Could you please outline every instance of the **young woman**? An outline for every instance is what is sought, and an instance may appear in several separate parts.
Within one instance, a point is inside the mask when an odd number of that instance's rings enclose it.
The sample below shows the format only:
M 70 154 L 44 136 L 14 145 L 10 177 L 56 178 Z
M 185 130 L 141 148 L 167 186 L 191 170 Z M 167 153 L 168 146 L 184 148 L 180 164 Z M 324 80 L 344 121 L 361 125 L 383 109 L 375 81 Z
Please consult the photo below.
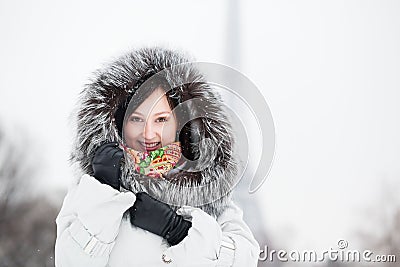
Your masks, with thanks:
M 203 266 L 257 266 L 259 247 L 250 230 L 242 219 L 242 211 L 232 202 L 230 193 L 237 179 L 237 169 L 232 149 L 233 143 L 231 127 L 218 96 L 207 83 L 205 79 L 187 57 L 175 51 L 155 47 L 140 49 L 127 54 L 96 73 L 95 79 L 83 90 L 77 114 L 77 133 L 72 158 L 79 171 L 77 182 L 70 188 L 57 218 L 56 263 L 58 267 L 99 266 Z

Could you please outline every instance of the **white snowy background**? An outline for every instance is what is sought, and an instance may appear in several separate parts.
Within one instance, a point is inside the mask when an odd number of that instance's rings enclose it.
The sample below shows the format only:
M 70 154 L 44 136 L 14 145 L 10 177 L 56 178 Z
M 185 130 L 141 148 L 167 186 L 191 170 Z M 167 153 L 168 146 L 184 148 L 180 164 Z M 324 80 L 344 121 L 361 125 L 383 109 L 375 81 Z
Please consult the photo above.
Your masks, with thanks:
M 400 170 L 400 1 L 354 1 L 242 1 L 238 3 L 237 19 L 233 21 L 229 16 L 229 1 L 39 1 L 2 1 L 0 6 L 0 121 L 2 126 L 15 131 L 11 134 L 21 146 L 40 160 L 39 174 L 36 178 L 34 189 L 47 195 L 54 201 L 61 201 L 72 175 L 68 162 L 72 134 L 68 119 L 82 87 L 95 69 L 131 48 L 158 44 L 189 51 L 199 60 L 234 65 L 256 84 L 266 98 L 274 118 L 277 142 L 274 163 L 266 181 L 258 192 L 250 197 L 258 200 L 266 233 L 278 246 L 294 249 L 308 249 L 323 250 L 335 247 L 338 239 L 346 239 L 352 248 L 364 246 L 358 233 L 364 232 L 378 235 L 390 226 L 387 220 L 399 206 Z M 232 47 L 240 54 L 239 61 L 232 61 Z M 230 38 L 232 22 L 237 27 L 236 38 Z M 18 138 L 26 133 L 31 139 Z

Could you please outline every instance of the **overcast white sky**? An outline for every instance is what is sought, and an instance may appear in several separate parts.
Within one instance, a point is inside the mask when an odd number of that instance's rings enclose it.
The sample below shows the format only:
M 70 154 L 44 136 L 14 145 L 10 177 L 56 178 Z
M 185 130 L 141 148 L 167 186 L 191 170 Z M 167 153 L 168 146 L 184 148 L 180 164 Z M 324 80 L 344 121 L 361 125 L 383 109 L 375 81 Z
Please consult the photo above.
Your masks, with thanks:
M 400 159 L 400 49 L 400 1 L 360 1 L 348 0 L 344 1 L 242 1 L 238 24 L 240 31 L 241 66 L 236 66 L 259 87 L 269 104 L 275 123 L 277 143 L 274 164 L 266 182 L 256 195 L 261 204 L 265 225 L 273 239 L 281 241 L 293 248 L 326 249 L 335 245 L 338 239 L 345 238 L 352 244 L 358 243 L 354 230 L 381 231 L 385 226 L 378 223 L 387 209 L 400 203 L 393 195 L 399 191 Z M 34 146 L 41 150 L 31 150 L 45 160 L 38 185 L 49 192 L 55 188 L 65 188 L 71 175 L 67 163 L 71 139 L 68 118 L 78 94 L 91 72 L 124 51 L 143 45 L 161 44 L 190 51 L 198 60 L 229 64 L 227 53 L 227 1 L 44 1 L 4 1 L 0 2 L 0 120 L 7 124 L 23 125 L 28 133 L 33 134 Z

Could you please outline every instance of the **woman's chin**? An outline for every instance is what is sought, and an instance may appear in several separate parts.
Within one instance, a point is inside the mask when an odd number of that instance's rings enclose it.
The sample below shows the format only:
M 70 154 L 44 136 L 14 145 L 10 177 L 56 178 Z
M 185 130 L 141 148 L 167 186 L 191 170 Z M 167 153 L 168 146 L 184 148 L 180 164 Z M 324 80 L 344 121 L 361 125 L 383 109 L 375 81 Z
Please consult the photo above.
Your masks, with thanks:
M 160 146 L 162 145 L 157 145 L 156 147 L 148 148 L 147 147 L 145 151 L 149 152 L 152 151 L 156 150 L 162 147 Z

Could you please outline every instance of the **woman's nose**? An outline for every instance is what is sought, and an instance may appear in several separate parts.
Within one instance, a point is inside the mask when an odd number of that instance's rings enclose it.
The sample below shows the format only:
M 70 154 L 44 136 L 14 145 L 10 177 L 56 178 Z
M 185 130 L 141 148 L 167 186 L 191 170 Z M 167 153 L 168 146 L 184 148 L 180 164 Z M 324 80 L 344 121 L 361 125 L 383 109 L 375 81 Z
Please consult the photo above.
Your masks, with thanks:
M 151 122 L 146 122 L 145 125 L 143 133 L 143 136 L 146 140 L 150 140 L 157 136 L 156 131 L 156 127 L 153 126 Z

